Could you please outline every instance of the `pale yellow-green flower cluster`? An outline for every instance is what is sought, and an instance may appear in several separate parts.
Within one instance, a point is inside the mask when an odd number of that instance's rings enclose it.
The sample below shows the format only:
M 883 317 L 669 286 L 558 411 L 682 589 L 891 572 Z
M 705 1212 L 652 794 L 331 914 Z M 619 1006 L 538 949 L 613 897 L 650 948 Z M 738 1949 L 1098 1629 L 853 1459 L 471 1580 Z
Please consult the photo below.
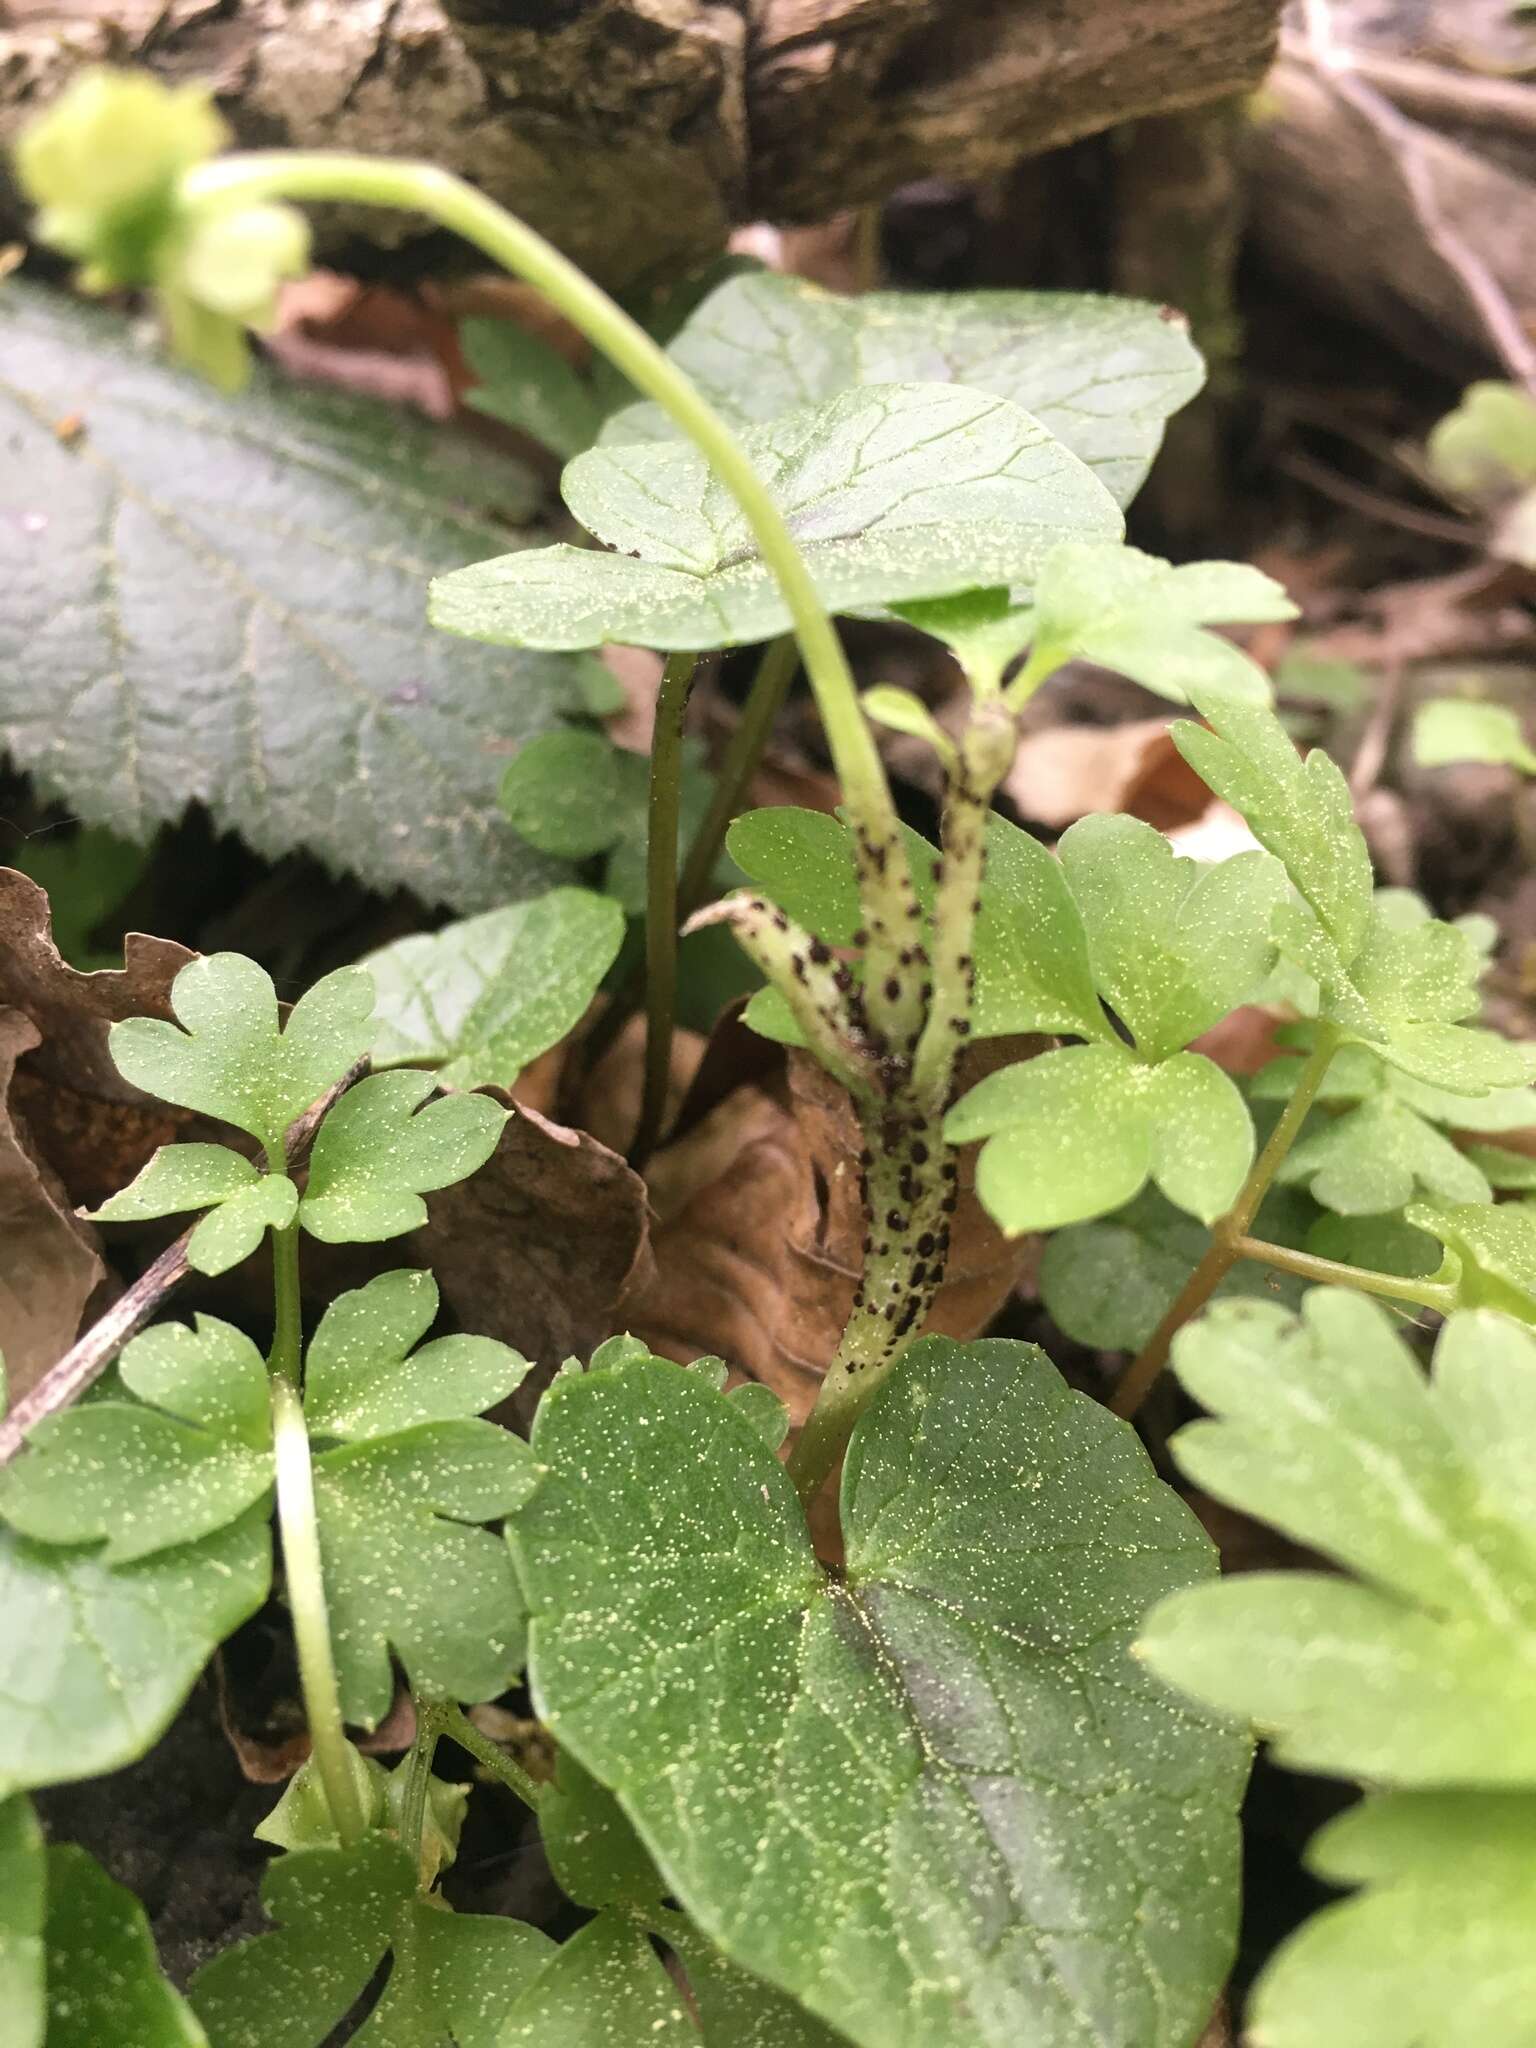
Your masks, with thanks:
M 81 287 L 95 293 L 123 287 L 152 287 L 160 298 L 177 354 L 225 390 L 239 388 L 249 369 L 247 330 L 267 331 L 275 321 L 278 285 L 309 267 L 309 233 L 303 216 L 287 205 L 211 194 L 188 197 L 186 175 L 218 152 L 230 138 L 205 88 L 194 85 L 168 87 L 146 74 L 95 67 L 80 74 L 47 112 L 24 131 L 14 152 L 17 180 L 38 208 L 36 238 L 78 260 Z

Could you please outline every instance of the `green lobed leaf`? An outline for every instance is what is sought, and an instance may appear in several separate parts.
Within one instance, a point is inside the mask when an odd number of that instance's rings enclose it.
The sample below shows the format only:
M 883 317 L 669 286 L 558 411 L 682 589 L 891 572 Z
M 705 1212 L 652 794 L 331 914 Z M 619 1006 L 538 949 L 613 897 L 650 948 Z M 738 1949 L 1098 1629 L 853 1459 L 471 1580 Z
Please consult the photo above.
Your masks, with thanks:
M 1492 1199 L 1489 1183 L 1475 1162 L 1403 1102 L 1386 1095 L 1334 1115 L 1313 1115 L 1276 1176 L 1282 1184 L 1304 1184 L 1318 1204 L 1344 1215 L 1363 1216 L 1398 1210 L 1419 1196 L 1432 1201 L 1486 1203 Z
M 1253 2037 L 1273 2048 L 1527 2048 L 1536 2001 L 1536 1862 L 1530 1851 L 1536 1828 L 1536 1796 L 1421 1792 L 1372 1797 L 1326 1826 L 1309 1845 L 1307 1860 L 1320 1877 L 1333 1885 L 1363 1887 L 1354 1897 L 1321 1910 L 1284 1945 L 1258 1984 L 1251 2008 Z
M 313 1471 L 323 1569 L 344 1718 L 370 1729 L 386 1714 L 394 1694 L 391 1645 L 416 1686 L 432 1694 L 473 1701 L 492 1698 L 511 1683 L 523 1666 L 523 1609 L 505 1542 L 478 1525 L 516 1509 L 536 1483 L 526 1444 L 509 1432 L 482 1420 L 437 1421 L 334 1448 L 315 1457 Z
M 1028 637 L 1034 641 L 1030 670 L 1046 674 L 1076 658 L 1111 669 L 1176 702 L 1186 702 L 1194 690 L 1257 704 L 1268 704 L 1271 688 L 1262 667 L 1231 642 L 1205 629 L 1212 624 L 1288 620 L 1298 611 L 1279 584 L 1248 565 L 1229 562 L 1198 562 L 1176 566 L 1130 547 L 1067 541 L 1047 555 L 1036 584 Z
M 377 989 L 373 1054 L 375 1067 L 403 1062 L 432 1064 L 442 1084 L 465 1090 L 492 1083 L 510 1088 L 524 1068 L 575 1028 L 616 956 L 624 936 L 623 910 L 611 899 L 580 889 L 560 889 L 538 898 L 397 941 L 364 959 Z
M 416 1899 L 401 1908 L 393 1927 L 391 1972 L 378 2006 L 353 2038 L 361 2048 L 439 2048 L 450 2035 L 455 2048 L 501 2048 L 505 2015 L 555 1952 L 553 1943 L 538 1929 L 507 1917 L 450 1913 L 436 1900 Z
M 0 1607 L 8 1619 L 0 1654 L 0 1796 L 17 1789 L 96 1777 L 141 1757 L 168 1727 L 217 1645 L 263 1604 L 271 1578 L 271 1538 L 265 1516 L 254 1509 L 214 1536 L 113 1569 L 89 1550 L 38 1545 L 0 1529 Z
M 947 1115 L 944 1134 L 953 1145 L 987 1139 L 977 1163 L 976 1191 L 988 1213 L 1009 1236 L 1079 1223 L 1122 1207 L 1152 1179 L 1169 1199 L 1208 1224 L 1232 1205 L 1252 1161 L 1255 1141 L 1247 1106 L 1233 1081 L 1203 1055 L 1180 1053 L 1158 1064 L 1146 1064 L 1122 1044 L 1075 1046 L 1043 1054 L 986 1076 Z
M 215 2048 L 319 2048 L 363 1991 L 389 1947 L 397 1915 L 414 1898 L 415 1878 L 408 1857 L 395 1842 L 371 1836 L 351 1850 L 316 1848 L 285 1855 L 268 1867 L 261 1889 L 263 1907 L 279 1928 L 222 1951 L 194 1973 L 188 1999 Z
M 285 1131 L 368 1049 L 374 994 L 370 977 L 361 968 L 342 968 L 317 982 L 297 1001 L 280 1031 L 276 992 L 266 971 L 242 955 L 226 952 L 195 958 L 179 971 L 171 988 L 171 1004 L 179 1023 L 138 1016 L 112 1025 L 109 1049 L 121 1074 L 145 1092 L 228 1123 L 256 1138 L 274 1161 L 282 1160 Z
M 437 1315 L 440 1291 L 429 1271 L 411 1268 L 378 1276 L 361 1288 L 338 1295 L 327 1308 L 307 1348 L 303 1413 L 311 1433 L 354 1440 L 382 1437 L 423 1424 L 478 1415 L 512 1393 L 529 1371 L 528 1361 L 511 1348 L 492 1339 L 465 1335 L 446 1336 L 416 1349 Z
M 1460 1303 L 1467 1308 L 1486 1307 L 1499 1310 L 1526 1323 L 1536 1323 L 1536 1208 L 1522 1202 L 1502 1204 L 1416 1204 L 1406 1212 L 1407 1223 L 1438 1238 L 1451 1259 Z
M 1488 380 L 1471 384 L 1458 407 L 1439 422 L 1430 437 L 1427 451 L 1432 472 L 1449 490 L 1474 501 L 1493 504 L 1536 481 L 1536 404 L 1529 394 L 1515 385 Z
M 465 402 L 482 413 L 530 434 L 564 459 L 591 445 L 597 434 L 601 416 L 590 387 L 567 360 L 539 336 L 511 321 L 491 318 L 469 318 L 460 323 L 458 334 L 465 359 L 478 380 L 465 394 Z
M 555 1777 L 545 1788 L 537 1811 L 540 1833 L 551 1870 L 562 1890 L 575 1904 L 592 1909 L 611 1907 L 652 1908 L 664 1898 L 666 1888 L 652 1860 L 614 1796 L 577 1762 L 574 1756 L 562 1749 L 557 1755 Z
M 537 499 L 531 473 L 388 405 L 296 388 L 261 374 L 242 397 L 224 398 L 142 347 L 124 318 L 11 279 L 0 307 L 0 418 L 7 455 L 0 490 L 5 572 L 0 578 L 0 747 L 87 822 L 139 843 L 195 802 L 270 858 L 304 846 L 333 869 L 471 912 L 549 887 L 560 871 L 517 840 L 494 806 L 501 744 L 531 737 L 577 701 L 569 663 L 455 647 L 428 629 L 422 599 L 426 579 L 509 545 L 503 516 L 525 517 Z M 61 438 L 55 423 L 77 412 L 81 434 Z
M 680 1994 L 642 1929 L 612 1913 L 600 1914 L 554 1952 L 531 1983 L 504 2012 L 496 2048 L 651 2048 L 694 2048 L 697 2037 Z
M 769 272 L 733 278 L 709 295 L 672 341 L 668 352 L 733 424 L 759 423 L 857 386 L 898 382 L 954 382 L 1021 404 L 1092 469 L 1123 507 L 1134 497 L 1161 442 L 1164 420 L 1196 395 L 1205 374 L 1185 324 L 1156 306 L 1129 298 L 1058 292 L 880 293 L 835 296 L 803 280 Z M 611 418 L 602 432 L 604 445 L 676 434 L 666 415 L 653 405 L 637 405 Z
M 207 2036 L 182 1997 L 161 1974 L 145 1909 L 131 1891 L 112 1880 L 84 1850 L 69 1844 L 50 1847 L 46 1854 L 48 2007 L 47 2048 L 102 2048 L 108 2043 L 131 2044 L 133 2048 L 210 2048 Z
M 293 1220 L 299 1199 L 294 1183 L 282 1174 L 261 1174 L 249 1160 L 225 1147 L 209 1144 L 175 1144 L 161 1147 L 131 1183 L 94 1212 L 90 1220 L 112 1222 L 149 1219 L 211 1206 L 211 1211 L 193 1230 L 186 1250 L 192 1269 L 214 1277 L 256 1251 L 267 1228 L 281 1229 Z
M 1455 763 L 1470 762 L 1515 766 L 1524 774 L 1536 774 L 1536 752 L 1528 745 L 1519 715 L 1507 705 L 1456 698 L 1440 698 L 1421 703 L 1415 714 L 1413 726 L 1413 756 L 1420 767 L 1431 768 Z
M 667 1922 L 667 1941 L 686 1971 L 706 2048 L 842 2048 L 848 2036 L 825 2025 L 780 1991 L 728 1961 L 705 1937 L 685 1921 L 675 1918 Z
M 499 794 L 500 807 L 520 834 L 541 851 L 571 859 L 583 859 L 608 849 L 620 835 L 621 764 L 619 751 L 605 733 L 591 729 L 564 727 L 538 736 L 516 754 L 505 771 Z
M 1240 854 L 1210 867 L 1176 856 L 1164 835 L 1141 821 L 1120 814 L 1085 817 L 1062 835 L 1059 852 L 1066 880 L 1083 919 L 1094 979 L 1144 1056 L 1155 1061 L 1177 1052 L 1252 995 L 1274 962 L 1272 925 L 1285 885 L 1280 863 L 1261 853 Z
M 746 433 L 742 443 L 790 526 L 825 604 L 837 611 L 967 589 L 978 583 L 1029 581 L 1047 549 L 1062 537 L 1118 539 L 1123 523 L 1113 499 L 1073 455 L 1019 408 L 976 391 L 943 385 L 887 385 L 850 391 Z M 615 553 L 601 554 L 564 545 L 510 555 L 435 580 L 430 616 L 447 631 L 499 643 L 575 650 L 614 640 L 665 648 L 709 648 L 768 639 L 790 627 L 789 611 L 734 500 L 691 445 L 647 443 L 591 450 L 568 465 L 561 485 L 572 513 Z
M 6 2016 L 12 2048 L 43 2048 L 47 2016 L 45 1925 L 46 1889 L 45 1841 L 30 1801 L 15 1795 L 0 1804 L 0 2012 Z
M 1137 1676 L 1124 1647 L 1149 1599 L 1210 1572 L 1210 1549 L 1183 1505 L 1155 1480 L 1131 1431 L 1064 1386 L 1042 1354 L 1027 1346 L 928 1339 L 910 1351 L 858 1426 L 844 1472 L 845 1580 L 822 1575 L 784 1469 L 727 1398 L 679 1367 L 640 1358 L 555 1382 L 535 1421 L 534 1450 L 546 1476 L 511 1531 L 532 1614 L 530 1670 L 537 1708 L 563 1744 L 616 1793 L 671 1888 L 724 1953 L 868 2048 L 1034 2048 L 1086 2039 L 1146 2048 L 1186 2043 L 1204 2019 L 1230 1953 L 1241 1743 Z
M 1070 1339 L 1098 1350 L 1135 1352 L 1147 1343 L 1211 1242 L 1210 1231 L 1149 1185 L 1121 1210 L 1102 1219 L 1054 1231 L 1045 1244 L 1039 1275 L 1040 1299 L 1054 1322 Z M 1299 1302 L 1301 1286 L 1291 1275 L 1275 1274 L 1244 1260 L 1231 1268 L 1216 1290 L 1216 1299 L 1246 1294 Z M 1279 1203 L 1295 1204 L 1294 1195 L 1268 1201 L 1255 1224 L 1255 1233 L 1270 1242 L 1293 1243 L 1293 1232 L 1276 1216 Z
M 307 1186 L 299 1207 L 299 1221 L 310 1234 L 328 1243 L 378 1242 L 426 1224 L 428 1212 L 420 1194 L 447 1187 L 475 1172 L 493 1153 L 509 1112 L 484 1094 L 450 1094 L 419 1107 L 438 1085 L 435 1076 L 411 1070 L 397 1070 L 367 1077 L 346 1093 L 323 1120 L 311 1152 Z
M 200 1317 L 197 1332 L 150 1331 L 126 1346 L 118 1369 L 127 1388 L 153 1401 L 154 1390 L 169 1381 L 177 1413 L 103 1398 L 43 1419 L 29 1433 L 25 1452 L 0 1474 L 0 1514 L 18 1533 L 36 1542 L 71 1545 L 101 1540 L 100 1561 L 107 1566 L 124 1565 L 201 1539 L 235 1522 L 268 1492 L 273 1481 L 265 1367 L 249 1338 L 213 1318 Z M 226 1409 L 240 1427 L 222 1426 Z
M 1431 919 L 1422 905 L 1400 893 L 1372 894 L 1370 855 L 1354 818 L 1350 791 L 1337 765 L 1318 748 L 1300 758 L 1283 726 L 1270 712 L 1197 690 L 1193 699 L 1212 730 L 1183 723 L 1172 728 L 1180 751 L 1211 788 L 1240 811 L 1261 843 L 1280 859 L 1302 901 L 1282 905 L 1276 931 L 1282 953 L 1321 987 L 1321 1015 L 1406 1073 L 1438 1089 L 1474 1096 L 1518 1085 L 1532 1075 L 1536 1052 L 1457 1022 L 1476 1012 L 1481 961 L 1473 933 Z
M 1179 1466 L 1208 1493 L 1268 1522 L 1344 1568 L 1344 1576 L 1256 1573 L 1173 1596 L 1150 1615 L 1138 1650 L 1155 1671 L 1206 1703 L 1250 1721 L 1271 1738 L 1281 1762 L 1394 1788 L 1536 1787 L 1536 1520 L 1527 1479 L 1536 1430 L 1536 1337 L 1487 1310 L 1457 1315 L 1444 1328 L 1428 1383 L 1384 1308 L 1344 1291 L 1314 1290 L 1299 1317 L 1261 1303 L 1221 1303 L 1177 1340 L 1174 1360 L 1182 1382 L 1217 1419 L 1192 1423 L 1173 1440 Z

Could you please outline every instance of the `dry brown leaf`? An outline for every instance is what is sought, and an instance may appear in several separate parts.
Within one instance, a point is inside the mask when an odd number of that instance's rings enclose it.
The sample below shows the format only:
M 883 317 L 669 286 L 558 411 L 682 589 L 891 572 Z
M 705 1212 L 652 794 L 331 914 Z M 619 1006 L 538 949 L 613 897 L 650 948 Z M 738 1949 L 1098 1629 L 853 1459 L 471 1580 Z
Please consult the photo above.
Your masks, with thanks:
M 499 1089 L 483 1090 L 513 1110 L 490 1161 L 469 1179 L 429 1197 L 429 1223 L 406 1240 L 409 1257 L 434 1271 L 444 1303 L 463 1328 L 510 1344 L 540 1365 L 553 1367 L 569 1354 L 583 1358 L 615 1328 L 615 1303 L 647 1258 L 647 1205 L 645 1185 L 619 1155 L 585 1132 L 570 1129 L 514 1102 Z
M 6 1254 L 0 1272 L 0 1348 L 11 1398 L 26 1393 L 73 1343 L 87 1302 L 105 1274 L 93 1231 L 75 1217 L 56 1177 L 33 1148 L 23 1119 L 10 1099 L 16 1061 L 40 1043 L 38 1025 L 16 1008 L 0 1009 L 0 1225 Z
M 91 1207 L 132 1179 L 158 1145 L 185 1134 L 189 1119 L 129 1086 L 112 1065 L 107 1042 L 110 1023 L 138 1014 L 170 1019 L 169 990 L 175 974 L 194 954 L 174 942 L 129 933 L 124 945 L 124 969 L 82 973 L 66 965 L 53 943 L 47 895 L 29 876 L 0 868 L 0 1003 L 24 1013 L 37 1028 L 38 1042 L 24 1057 L 13 1084 L 12 1103 L 26 1116 L 31 1142 L 63 1182 L 72 1203 Z
M 619 1303 L 617 1320 L 661 1354 L 681 1361 L 716 1353 L 742 1375 L 768 1385 L 784 1399 L 796 1424 L 804 1420 L 851 1310 L 864 1231 L 856 1161 L 862 1142 L 848 1097 L 808 1055 L 794 1050 L 776 1075 L 735 1088 L 653 1161 L 649 1187 L 660 1220 L 652 1235 L 653 1268 L 638 1271 Z M 1005 1241 L 974 1199 L 974 1148 L 961 1157 L 961 1189 L 949 1273 L 926 1329 L 965 1339 L 980 1333 L 1034 1258 L 1034 1240 Z M 1001 1041 L 975 1048 L 967 1064 L 967 1084 L 988 1067 L 1019 1057 L 1024 1044 L 1038 1051 L 1041 1041 Z
M 1108 726 L 1060 725 L 1023 738 L 1003 787 L 1022 815 L 1048 830 L 1058 831 L 1092 813 L 1124 811 L 1166 831 L 1195 821 L 1210 803 L 1210 794 L 1179 754 L 1170 737 L 1167 720 L 1153 719 Z

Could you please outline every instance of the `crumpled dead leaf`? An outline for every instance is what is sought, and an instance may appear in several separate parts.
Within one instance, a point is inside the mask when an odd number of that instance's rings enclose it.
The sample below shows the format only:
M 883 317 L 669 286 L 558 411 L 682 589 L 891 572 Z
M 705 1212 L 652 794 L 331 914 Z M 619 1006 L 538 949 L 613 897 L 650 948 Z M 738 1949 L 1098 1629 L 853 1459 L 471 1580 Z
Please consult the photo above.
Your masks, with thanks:
M 38 1041 L 21 1062 L 12 1087 L 12 1104 L 25 1115 L 32 1144 L 62 1180 L 72 1204 L 92 1207 L 132 1179 L 156 1147 L 186 1133 L 187 1115 L 153 1100 L 123 1080 L 112 1063 L 107 1044 L 109 1024 L 131 1016 L 170 1018 L 169 990 L 176 973 L 194 954 L 175 942 L 133 933 L 126 936 L 123 969 L 83 973 L 67 965 L 53 943 L 47 893 L 26 875 L 0 867 L 0 1002 L 25 1014 L 37 1029 Z
M 660 1220 L 651 1237 L 652 1263 L 637 1269 L 618 1305 L 615 1324 L 643 1338 L 658 1354 L 684 1361 L 717 1353 L 739 1374 L 767 1385 L 787 1402 L 793 1422 L 804 1422 L 851 1309 L 864 1231 L 856 1162 L 862 1141 L 848 1097 L 806 1053 L 792 1050 L 777 1070 L 732 1089 L 656 1156 L 649 1173 L 651 1196 Z M 997 1312 L 1037 1255 L 1034 1239 L 1005 1240 L 985 1215 L 973 1193 L 974 1149 L 961 1160 L 961 1193 L 949 1273 L 926 1329 L 964 1339 L 978 1334 Z M 967 1058 L 962 1086 L 1045 1042 L 1012 1040 L 978 1045 Z
M 1023 816 L 1049 831 L 1059 831 L 1089 814 L 1124 811 L 1166 832 L 1194 822 L 1210 802 L 1210 794 L 1181 756 L 1169 735 L 1168 720 L 1158 718 L 1106 726 L 1058 725 L 1027 735 L 1021 742 L 1002 788 Z
M 0 1343 L 11 1398 L 28 1392 L 74 1341 L 86 1304 L 105 1274 L 93 1231 L 75 1217 L 57 1178 L 32 1146 L 24 1120 L 9 1101 L 16 1060 L 39 1045 L 41 1034 L 35 1023 L 16 1008 L 0 1009 L 0 1226 L 6 1249 L 0 1272 Z
M 469 1179 L 429 1197 L 429 1223 L 404 1241 L 407 1258 L 434 1270 L 444 1304 L 463 1329 L 504 1341 L 547 1369 L 572 1354 L 583 1359 L 616 1327 L 617 1304 L 627 1285 L 641 1280 L 648 1268 L 646 1187 L 622 1157 L 589 1134 L 558 1124 L 493 1087 L 483 1091 L 513 1110 L 492 1159 Z

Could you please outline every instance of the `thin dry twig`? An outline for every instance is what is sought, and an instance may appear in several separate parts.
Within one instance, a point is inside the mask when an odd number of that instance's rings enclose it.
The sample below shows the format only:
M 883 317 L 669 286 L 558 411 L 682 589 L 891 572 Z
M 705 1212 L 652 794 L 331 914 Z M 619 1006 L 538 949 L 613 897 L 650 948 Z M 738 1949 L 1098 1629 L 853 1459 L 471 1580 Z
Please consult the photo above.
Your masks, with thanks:
M 1401 502 L 1339 472 L 1301 450 L 1288 450 L 1275 457 L 1275 465 L 1281 472 L 1313 488 L 1332 501 L 1397 528 L 1428 538 L 1468 547 L 1480 544 L 1482 531 L 1473 523 Z
M 1337 37 L 1330 0 L 1302 0 L 1306 35 L 1299 51 L 1372 128 L 1391 151 L 1427 241 L 1460 284 L 1483 325 L 1509 376 L 1536 395 L 1536 346 L 1493 273 L 1444 215 L 1423 145 L 1425 128 L 1405 115 L 1363 75 L 1354 53 Z
M 28 1432 L 42 1419 L 73 1404 L 100 1377 L 131 1337 L 145 1324 L 188 1275 L 187 1247 L 192 1233 L 191 1226 L 174 1241 L 0 1421 L 0 1469 L 10 1462 L 22 1448 Z M 357 1063 L 289 1128 L 286 1149 L 290 1171 L 296 1171 L 306 1162 L 321 1123 L 339 1098 L 369 1070 L 366 1057 Z

